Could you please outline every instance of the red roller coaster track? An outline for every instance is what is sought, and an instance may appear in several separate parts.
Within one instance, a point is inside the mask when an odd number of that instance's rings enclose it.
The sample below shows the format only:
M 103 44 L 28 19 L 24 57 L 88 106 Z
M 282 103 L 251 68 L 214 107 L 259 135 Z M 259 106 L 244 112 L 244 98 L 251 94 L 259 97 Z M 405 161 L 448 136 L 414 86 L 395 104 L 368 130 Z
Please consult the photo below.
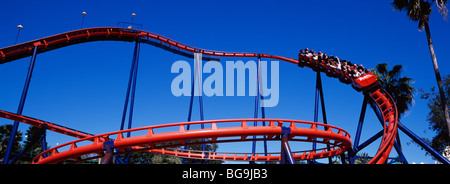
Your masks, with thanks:
M 315 138 L 315 142 L 331 145 L 333 147 L 329 151 L 324 149 L 320 150 L 298 152 L 294 154 L 294 158 L 299 160 L 320 158 L 332 156 L 343 153 L 346 149 L 351 147 L 351 141 L 350 136 L 346 131 L 334 126 L 318 123 L 301 121 L 274 119 L 248 119 L 205 121 L 159 125 L 155 126 L 132 129 L 100 135 L 95 135 L 79 131 L 53 123 L 48 122 L 41 120 L 0 110 L 0 117 L 24 123 L 38 127 L 46 127 L 48 130 L 83 139 L 81 139 L 58 146 L 40 154 L 40 156 L 35 158 L 35 163 L 55 163 L 69 159 L 75 159 L 79 162 L 103 156 L 102 152 L 104 148 L 98 145 L 108 141 L 113 141 L 116 148 L 124 144 L 121 154 L 126 153 L 146 150 L 157 153 L 173 155 L 181 157 L 201 159 L 238 160 L 247 160 L 251 161 L 264 160 L 268 161 L 281 159 L 280 154 L 270 154 L 265 156 L 246 154 L 228 153 L 220 154 L 213 152 L 208 153 L 182 150 L 174 150 L 154 149 L 156 144 L 167 143 L 177 141 L 182 145 L 186 145 L 186 141 L 195 136 L 198 138 L 210 138 L 213 143 L 225 142 L 250 141 L 254 139 L 245 139 L 249 136 L 260 135 L 268 136 L 268 140 L 278 140 L 281 133 L 281 127 L 284 121 L 290 123 L 290 141 L 302 141 L 311 142 Z M 123 138 L 123 133 L 143 131 L 147 132 L 145 141 L 145 145 L 154 145 L 150 147 L 140 147 L 142 141 L 137 141 L 139 138 Z M 211 129 L 203 130 L 184 130 L 184 125 L 193 125 L 196 124 L 211 124 Z M 271 121 L 267 127 L 249 127 L 246 122 L 251 122 L 253 121 Z M 178 127 L 178 131 L 155 135 L 154 130 L 160 128 L 166 128 L 169 127 Z M 232 128 L 217 128 L 217 123 L 232 123 L 239 122 L 241 126 Z M 76 142 L 90 141 L 94 143 L 87 147 L 77 148 Z M 58 149 L 70 146 L 68 153 L 60 155 Z M 91 153 L 97 153 L 97 157 L 80 157 Z M 240 137 L 236 139 L 217 140 L 221 137 L 234 137 Z M 308 124 L 307 128 L 298 128 L 296 124 Z M 51 154 L 52 156 L 45 159 L 41 156 L 45 154 Z M 76 147 L 79 152 L 73 152 Z M 110 138 L 116 136 L 115 140 Z M 123 148 L 134 148 L 129 150 Z M 275 122 L 279 124 L 276 127 Z M 299 138 L 303 135 L 303 139 Z M 123 142 L 124 139 L 128 140 Z
M 103 142 L 114 141 L 114 147 L 120 148 L 123 152 L 132 147 L 136 150 L 146 150 L 185 157 L 205 158 L 205 152 L 201 154 L 183 151 L 158 150 L 152 149 L 152 145 L 161 142 L 177 141 L 181 143 L 185 140 L 201 138 L 209 138 L 213 142 L 219 142 L 219 137 L 240 136 L 241 139 L 226 141 L 246 141 L 245 138 L 250 135 L 268 135 L 269 139 L 273 139 L 281 133 L 281 126 L 275 126 L 273 122 L 284 121 L 291 122 L 291 134 L 290 139 L 295 141 L 294 137 L 307 137 L 301 141 L 311 141 L 312 137 L 322 138 L 323 143 L 334 147 L 329 151 L 324 150 L 320 153 L 314 152 L 303 152 L 303 154 L 294 154 L 295 159 L 309 159 L 325 157 L 339 154 L 350 148 L 351 143 L 348 133 L 338 128 L 323 124 L 291 120 L 261 119 L 257 121 L 271 121 L 270 126 L 256 127 L 247 127 L 245 121 L 256 121 L 256 119 L 222 120 L 171 124 L 133 129 L 98 135 L 93 135 L 58 125 L 0 110 L 0 117 L 11 119 L 36 126 L 47 126 L 50 130 L 80 138 L 82 139 L 47 150 L 34 159 L 34 163 L 56 163 L 69 158 L 81 160 L 81 156 L 91 153 L 103 154 Z M 396 137 L 398 116 L 397 109 L 392 97 L 379 85 L 375 76 L 370 72 L 356 79 L 351 78 L 341 72 L 332 69 L 320 62 L 315 62 L 310 58 L 304 58 L 299 55 L 299 60 L 280 56 L 265 54 L 215 51 L 202 49 L 186 45 L 157 34 L 140 30 L 111 27 L 81 29 L 68 32 L 0 49 L 0 64 L 5 63 L 32 55 L 33 48 L 37 47 L 37 54 L 75 44 L 94 41 L 104 41 L 108 40 L 132 42 L 140 38 L 142 42 L 157 46 L 180 55 L 191 57 L 195 53 L 201 53 L 206 56 L 213 57 L 258 57 L 280 60 L 321 71 L 341 79 L 344 83 L 351 84 L 364 91 L 377 105 L 383 116 L 384 124 L 383 137 L 377 153 L 368 163 L 373 164 L 381 164 L 385 163 L 392 148 Z M 280 155 L 263 156 L 259 155 L 243 156 L 239 157 L 235 154 L 223 155 L 213 153 L 208 155 L 208 159 L 251 160 L 278 160 Z M 186 124 L 211 123 L 211 129 L 185 131 L 182 127 Z M 169 126 L 180 126 L 179 131 L 168 133 L 152 134 L 152 129 Z M 147 129 L 148 134 L 144 136 L 137 136 L 123 139 L 122 133 Z M 242 122 L 241 126 L 232 128 L 217 128 L 217 123 L 236 122 Z M 311 128 L 296 128 L 295 123 L 311 123 Z M 93 143 L 85 146 L 77 147 L 76 143 L 90 139 Z M 318 130 L 316 126 L 331 127 L 326 130 L 334 129 L 339 132 Z M 57 149 L 66 146 L 70 146 L 69 150 L 59 153 Z M 114 140 L 108 138 L 113 135 L 118 137 Z M 43 154 L 49 154 L 45 159 Z

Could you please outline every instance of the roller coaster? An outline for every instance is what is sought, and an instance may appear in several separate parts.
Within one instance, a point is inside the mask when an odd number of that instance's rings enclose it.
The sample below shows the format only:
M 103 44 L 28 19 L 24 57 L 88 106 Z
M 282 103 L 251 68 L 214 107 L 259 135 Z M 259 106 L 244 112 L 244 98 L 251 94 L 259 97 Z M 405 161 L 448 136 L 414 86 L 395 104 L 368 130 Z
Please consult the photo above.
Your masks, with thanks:
M 15 121 L 10 137 L 15 137 L 19 123 L 23 123 L 70 136 L 78 139 L 49 149 L 43 148 L 43 152 L 38 155 L 32 160 L 32 164 L 50 164 L 61 163 L 67 160 L 75 160 L 72 164 L 100 158 L 102 164 L 113 163 L 115 155 L 126 154 L 137 152 L 149 152 L 187 158 L 210 160 L 222 160 L 255 162 L 260 161 L 279 161 L 280 163 L 293 164 L 298 160 L 308 160 L 311 164 L 316 159 L 340 156 L 343 164 L 348 163 L 354 163 L 358 152 L 381 137 L 381 142 L 375 155 L 368 158 L 368 164 L 384 164 L 394 162 L 407 163 L 397 140 L 398 130 L 401 130 L 420 145 L 442 163 L 449 164 L 449 161 L 426 144 L 416 135 L 399 122 L 397 108 L 394 100 L 382 87 L 375 76 L 369 72 L 357 78 L 351 77 L 344 72 L 330 67 L 323 62 L 299 54 L 298 59 L 260 53 L 225 52 L 201 49 L 187 45 L 154 33 L 136 29 L 116 27 L 99 27 L 82 29 L 59 34 L 23 43 L 0 49 L 0 64 L 31 56 L 30 66 L 17 113 L 0 110 L 0 117 Z M 329 77 L 337 78 L 341 82 L 349 85 L 365 95 L 356 134 L 352 141 L 349 133 L 342 129 L 328 124 L 324 117 L 324 123 L 317 122 L 317 114 L 314 122 L 284 119 L 257 118 L 251 119 L 237 119 L 192 121 L 165 124 L 136 128 L 123 129 L 124 125 L 124 118 L 122 121 L 121 130 L 113 132 L 95 135 L 50 122 L 22 115 L 22 111 L 37 54 L 54 50 L 62 47 L 94 41 L 123 41 L 136 43 L 124 111 L 125 115 L 132 80 L 136 74 L 135 70 L 139 56 L 140 43 L 150 44 L 178 55 L 193 58 L 196 53 L 200 53 L 205 61 L 219 61 L 223 57 L 266 58 L 283 61 L 294 64 L 301 68 L 308 68 L 317 72 L 316 85 L 316 115 L 318 110 L 319 95 L 323 104 L 322 88 L 320 74 L 324 73 Z M 275 153 L 230 153 L 180 149 L 183 146 L 213 143 L 236 142 L 281 141 L 281 152 Z M 363 143 L 359 144 L 367 104 L 372 107 L 382 125 L 383 129 Z M 298 141 L 326 145 L 326 148 L 308 150 L 292 152 L 289 143 Z M 9 158 L 11 153 L 13 139 L 10 139 L 4 160 L 4 164 L 13 163 Z M 400 156 L 394 159 L 389 157 L 393 147 Z M 201 125 L 202 129 L 190 129 L 190 125 Z M 169 128 L 174 131 L 162 132 L 154 130 Z M 202 128 L 206 124 L 211 128 Z M 256 124 L 263 121 L 262 125 Z M 204 141 L 192 141 L 200 139 Z

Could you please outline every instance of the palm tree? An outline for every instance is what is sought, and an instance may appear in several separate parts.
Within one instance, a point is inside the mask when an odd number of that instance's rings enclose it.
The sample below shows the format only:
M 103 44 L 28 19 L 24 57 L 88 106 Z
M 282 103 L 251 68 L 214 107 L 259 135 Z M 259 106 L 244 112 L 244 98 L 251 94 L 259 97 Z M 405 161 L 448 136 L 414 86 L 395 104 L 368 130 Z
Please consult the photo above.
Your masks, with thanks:
M 411 20 L 415 22 L 419 21 L 419 30 L 423 30 L 425 28 L 428 44 L 431 56 L 437 82 L 439 90 L 440 98 L 442 106 L 442 109 L 444 113 L 447 126 L 448 130 L 450 127 L 450 121 L 449 112 L 446 101 L 445 93 L 437 62 L 436 56 L 435 54 L 428 22 L 429 22 L 429 17 L 432 12 L 431 10 L 431 3 L 432 3 L 435 2 L 440 12 L 443 16 L 446 21 L 448 13 L 446 6 L 447 0 L 431 0 L 431 2 L 423 0 L 394 0 L 392 3 L 394 9 L 400 11 L 405 10 L 407 11 L 407 15 Z M 448 135 L 450 138 L 450 130 Z
M 369 162 L 369 158 L 368 153 L 358 153 L 358 155 L 357 153 L 358 157 L 354 162 L 354 164 L 367 164 Z
M 410 85 L 414 82 L 411 78 L 407 77 L 400 77 L 402 69 L 402 65 L 395 65 L 389 72 L 387 63 L 382 63 L 377 65 L 376 66 L 376 70 L 370 69 L 377 78 L 381 83 L 384 88 L 394 99 L 397 106 L 398 113 L 400 115 L 408 111 L 410 106 L 413 102 L 414 94 L 413 96 L 414 87 Z

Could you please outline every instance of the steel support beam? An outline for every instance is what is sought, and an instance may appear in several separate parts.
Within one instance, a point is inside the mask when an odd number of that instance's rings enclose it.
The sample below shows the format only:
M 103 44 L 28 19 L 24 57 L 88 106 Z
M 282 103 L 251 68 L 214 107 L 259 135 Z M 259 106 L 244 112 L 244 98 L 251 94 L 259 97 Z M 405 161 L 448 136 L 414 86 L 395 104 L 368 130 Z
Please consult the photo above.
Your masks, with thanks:
M 259 54 L 257 55 L 258 59 L 257 68 L 256 87 L 255 101 L 254 116 L 255 119 L 258 118 L 258 110 L 260 106 L 261 108 L 261 115 L 264 120 L 265 116 L 265 109 L 263 103 L 263 96 L 261 93 L 261 92 L 263 88 L 263 84 L 261 70 L 261 58 Z M 253 140 L 252 145 L 252 154 L 255 154 L 256 152 L 256 142 L 257 141 Z M 264 152 L 267 157 L 267 140 L 264 140 Z M 254 164 L 255 163 L 254 161 L 250 161 L 250 164 Z M 257 122 L 255 120 L 254 125 L 255 126 L 257 126 Z M 262 125 L 265 126 L 265 121 L 264 122 L 263 120 Z M 253 139 L 256 139 L 256 136 L 253 136 Z M 266 139 L 266 136 L 263 137 Z M 265 162 L 266 164 L 269 162 Z M 261 102 L 261 103 L 258 102 L 262 101 Z
M 136 46 L 137 48 L 135 54 L 134 52 L 135 58 L 135 66 L 133 76 L 133 82 L 131 94 L 130 99 L 130 111 L 128 125 L 128 129 L 131 129 L 132 125 L 132 121 L 134 106 L 135 95 L 137 79 L 138 68 L 140 49 L 140 37 L 138 37 L 138 39 L 136 42 Z M 130 137 L 130 132 L 128 132 L 126 137 Z
M 25 145 L 25 146 L 20 153 L 13 158 L 9 163 L 10 164 L 14 164 L 19 158 L 23 156 L 23 154 L 29 150 L 38 140 L 42 140 L 42 151 L 45 151 L 46 149 L 45 135 L 46 129 L 44 126 L 39 132 L 32 137 L 29 143 Z
M 134 50 L 133 54 L 132 63 L 130 71 L 129 79 L 127 89 L 125 101 L 124 105 L 122 118 L 120 128 L 121 131 L 122 129 L 123 131 L 125 122 L 128 106 L 130 93 L 132 84 L 135 71 L 136 59 L 136 55 L 138 47 L 138 42 L 136 41 Z
M 101 164 L 112 164 L 114 152 L 114 141 L 107 141 L 109 142 L 104 142 L 103 145 L 103 149 L 105 150 L 105 154 L 103 158 L 101 160 Z
M 138 64 L 139 60 L 140 46 L 140 37 L 138 37 L 135 43 L 135 46 L 133 54 L 132 65 L 130 70 L 130 74 L 127 89 L 125 101 L 124 106 L 121 123 L 120 130 L 124 130 L 125 121 L 127 113 L 128 107 L 128 102 L 130 101 L 129 115 L 128 120 L 128 124 L 127 129 L 131 129 L 132 125 L 132 121 L 134 106 L 135 93 L 137 80 Z M 129 164 L 130 155 L 128 154 L 126 158 L 125 163 Z M 127 137 L 131 136 L 130 132 L 127 132 Z M 131 95 L 130 93 L 131 90 Z
M 444 164 L 450 164 L 450 161 L 447 159 L 441 154 L 435 150 L 419 137 L 406 127 L 399 121 L 398 124 L 397 123 L 399 129 L 401 130 L 413 140 L 417 143 L 434 157 L 439 161 Z
M 295 164 L 295 161 L 293 157 L 292 152 L 289 145 L 288 141 L 288 137 L 291 132 L 290 133 L 290 128 L 286 127 L 282 127 L 281 147 L 281 164 Z
M 28 90 L 31 80 L 37 54 L 38 46 L 36 44 L 33 50 L 33 53 L 29 66 L 27 75 L 19 104 L 18 111 L 17 109 L 17 114 L 21 115 L 24 107 L 26 98 L 27 96 Z M 11 153 L 14 148 L 14 141 L 18 130 L 19 122 L 15 121 L 13 125 L 13 127 L 10 134 L 10 137 L 6 151 L 3 162 L 3 164 L 8 164 Z
M 324 99 L 322 84 L 321 80 L 321 76 L 320 71 L 317 71 L 316 74 L 316 80 L 315 97 L 314 116 L 314 122 L 318 122 L 319 106 L 319 100 L 321 106 L 323 123 L 326 124 L 327 124 L 327 120 L 325 104 Z M 314 141 L 312 148 L 315 152 L 316 148 L 316 144 Z M 328 158 L 329 164 L 332 164 L 332 158 L 330 157 Z M 327 150 L 330 150 L 330 146 L 328 144 L 327 146 Z M 315 161 L 314 161 L 310 163 L 315 163 Z
M 195 93 L 195 84 L 197 81 L 199 96 L 200 120 L 203 121 L 204 119 L 203 103 L 202 94 L 202 54 L 200 53 L 194 53 L 194 72 L 192 80 L 192 84 L 190 100 L 189 107 L 188 118 L 187 122 L 190 122 L 192 117 L 192 110 Z M 202 151 L 206 150 L 205 144 L 203 144 L 202 147 Z M 190 130 L 190 125 L 187 125 L 187 126 L 186 130 Z M 181 163 L 185 164 L 185 158 L 183 158 Z M 204 124 L 201 124 L 201 129 L 204 129 Z M 207 141 L 204 139 L 202 139 L 202 142 Z M 187 147 L 188 146 L 184 146 L 185 151 Z
M 364 121 L 365 117 L 366 110 L 369 97 L 366 95 L 365 95 L 362 106 L 359 120 L 357 128 L 357 133 L 356 131 L 353 147 L 350 154 L 349 152 L 349 163 L 352 164 L 353 164 L 355 159 L 354 157 L 358 151 L 357 148 L 359 145 L 360 138 Z

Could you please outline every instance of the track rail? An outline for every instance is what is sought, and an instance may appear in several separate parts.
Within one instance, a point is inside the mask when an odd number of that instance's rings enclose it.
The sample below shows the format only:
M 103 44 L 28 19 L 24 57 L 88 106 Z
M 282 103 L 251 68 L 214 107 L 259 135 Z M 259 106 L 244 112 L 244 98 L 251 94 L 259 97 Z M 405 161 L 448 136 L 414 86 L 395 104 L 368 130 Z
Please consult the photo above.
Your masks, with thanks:
M 339 78 L 341 82 L 352 85 L 358 91 L 362 90 L 370 95 L 372 99 L 378 106 L 383 115 L 384 127 L 384 132 L 381 144 L 377 153 L 369 163 L 385 163 L 392 147 L 396 136 L 398 116 L 395 104 L 391 96 L 384 91 L 378 83 L 376 77 L 369 72 L 367 74 L 355 79 L 340 71 L 334 70 L 320 62 L 316 62 L 310 58 L 304 58 L 300 56 L 298 60 L 286 57 L 267 54 L 217 51 L 202 49 L 190 46 L 157 34 L 141 30 L 111 27 L 100 27 L 98 28 L 91 28 L 76 30 L 47 37 L 0 49 L 0 64 L 5 63 L 32 55 L 33 48 L 37 47 L 37 53 L 42 53 L 70 45 L 95 41 L 124 41 L 131 42 L 135 41 L 139 38 L 142 42 L 153 45 L 177 54 L 192 58 L 194 53 L 202 53 L 205 59 L 214 60 L 223 57 L 256 57 L 269 58 L 284 61 L 295 64 L 302 67 L 306 67 L 326 73 L 327 76 Z M 62 133 L 65 129 L 59 129 Z
M 13 113 L 1 110 L 0 111 L 0 117 L 2 118 L 9 119 L 15 121 L 24 123 L 37 127 L 41 128 L 45 127 L 48 130 L 63 134 L 74 137 L 79 138 L 84 138 L 89 137 L 94 135 L 74 129 L 70 128 L 57 124 L 37 119 L 22 115 L 20 115 Z
M 35 46 L 39 46 L 37 53 L 41 53 L 67 46 L 82 43 L 96 41 L 122 41 L 133 42 L 140 36 L 143 42 L 157 46 L 178 54 L 190 57 L 193 57 L 193 53 L 202 53 L 203 55 L 220 58 L 221 57 L 257 57 L 258 55 L 263 58 L 271 58 L 297 64 L 299 60 L 280 56 L 265 54 L 217 51 L 202 49 L 184 44 L 160 35 L 153 33 L 134 29 L 111 27 L 101 27 L 97 28 L 90 28 L 77 30 L 59 34 L 44 38 L 23 43 L 0 49 L 0 64 L 6 63 L 11 61 L 30 56 L 32 55 L 32 51 Z
M 390 152 L 394 144 L 397 132 L 398 113 L 396 105 L 391 96 L 383 89 L 376 89 L 375 91 L 370 93 L 370 96 L 377 105 L 379 109 L 383 116 L 383 122 L 384 120 L 383 126 L 384 128 L 382 142 L 380 146 L 376 155 L 367 163 L 372 164 L 384 164 L 388 158 Z
M 302 152 L 302 154 L 294 154 L 294 159 L 310 159 L 323 158 L 338 155 L 344 152 L 351 147 L 351 139 L 349 134 L 344 130 L 337 127 L 320 123 L 294 120 L 272 119 L 237 119 L 235 120 L 224 120 L 204 121 L 177 123 L 168 124 L 137 128 L 119 131 L 87 137 L 63 144 L 45 151 L 33 159 L 33 163 L 40 164 L 47 164 L 58 163 L 70 159 L 74 159 L 80 161 L 99 157 L 103 155 L 104 148 L 104 144 L 112 140 L 115 149 L 119 149 L 121 154 L 158 148 L 183 146 L 184 145 L 204 144 L 206 142 L 189 142 L 190 140 L 201 139 L 208 139 L 207 143 L 236 142 L 249 141 L 253 140 L 252 136 L 267 136 L 267 140 L 279 140 L 282 133 L 282 126 L 284 122 L 290 123 L 289 131 L 290 129 L 289 141 L 316 142 L 326 144 L 331 146 L 330 150 L 323 149 L 321 152 L 316 151 Z M 250 155 L 224 154 L 222 155 L 214 153 L 206 155 L 204 152 L 198 154 L 191 152 L 180 152 L 161 149 L 152 151 L 162 153 L 191 158 L 221 159 L 222 160 L 281 160 L 280 154 L 258 155 Z M 212 128 L 206 129 L 185 130 L 185 125 L 194 125 L 197 124 L 209 124 Z M 255 121 L 269 121 L 270 123 L 265 126 L 248 126 L 246 122 L 252 122 Z M 173 128 L 178 130 L 168 132 L 156 133 L 163 128 Z M 78 146 L 77 144 L 93 139 L 95 141 L 83 146 Z M 126 138 L 122 135 L 129 132 L 138 135 Z M 240 126 L 232 127 L 225 124 L 240 123 Z M 131 149 L 132 147 L 146 145 L 140 149 Z M 91 157 L 85 156 L 96 152 L 97 156 Z M 44 158 L 45 153 L 50 156 Z M 67 149 L 64 151 L 59 151 L 63 149 Z M 306 124 L 308 128 L 304 128 Z M 143 136 L 136 132 L 140 132 Z M 301 127 L 296 127 L 301 124 Z

